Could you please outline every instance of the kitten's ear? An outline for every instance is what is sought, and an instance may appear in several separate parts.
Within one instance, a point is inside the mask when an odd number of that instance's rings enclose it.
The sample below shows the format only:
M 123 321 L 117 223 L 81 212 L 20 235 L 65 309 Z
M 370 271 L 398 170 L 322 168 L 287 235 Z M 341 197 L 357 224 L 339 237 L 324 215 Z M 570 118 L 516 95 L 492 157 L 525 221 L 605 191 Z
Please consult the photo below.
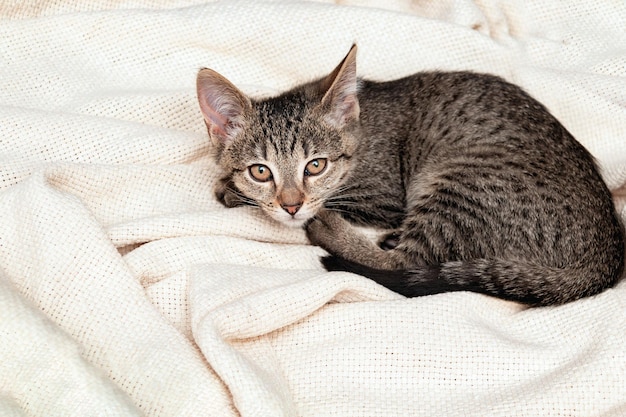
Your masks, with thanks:
M 201 111 L 207 126 L 211 140 L 218 146 L 224 146 L 233 140 L 236 135 L 245 125 L 245 117 L 251 109 L 251 103 L 248 97 L 239 90 L 230 82 L 218 73 L 210 69 L 202 68 L 197 75 L 197 95 Z
M 326 78 L 321 81 L 321 88 L 324 93 L 321 103 L 322 110 L 326 112 L 325 120 L 333 126 L 340 129 L 350 122 L 358 119 L 360 110 L 357 94 L 357 87 L 358 83 L 356 71 L 356 59 L 357 47 L 354 43 L 346 56 L 338 66 Z

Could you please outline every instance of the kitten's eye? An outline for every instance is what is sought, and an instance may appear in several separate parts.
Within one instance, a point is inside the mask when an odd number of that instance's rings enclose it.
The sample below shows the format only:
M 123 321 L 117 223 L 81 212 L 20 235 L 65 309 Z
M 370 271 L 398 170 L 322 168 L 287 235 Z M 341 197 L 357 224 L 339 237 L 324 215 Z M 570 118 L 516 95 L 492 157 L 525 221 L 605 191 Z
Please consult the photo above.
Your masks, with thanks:
M 328 161 L 324 158 L 318 158 L 312 160 L 306 165 L 304 173 L 305 176 L 315 176 L 321 174 L 325 169 Z
M 248 169 L 250 174 L 254 180 L 261 182 L 266 182 L 272 180 L 273 178 L 271 171 L 267 166 L 260 164 L 251 165 Z

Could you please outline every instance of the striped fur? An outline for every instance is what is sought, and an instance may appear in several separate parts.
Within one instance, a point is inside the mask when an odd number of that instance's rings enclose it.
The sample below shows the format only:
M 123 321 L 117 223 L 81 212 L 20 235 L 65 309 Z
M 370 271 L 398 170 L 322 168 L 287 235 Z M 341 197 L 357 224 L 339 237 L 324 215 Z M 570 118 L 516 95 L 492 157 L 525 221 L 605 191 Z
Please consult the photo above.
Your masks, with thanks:
M 624 265 L 624 232 L 608 191 L 589 152 L 539 103 L 518 87 L 494 76 L 467 72 L 424 72 L 390 82 L 376 82 L 356 79 L 355 47 L 327 78 L 297 87 L 274 98 L 251 102 L 249 110 L 242 106 L 244 125 L 226 141 L 217 141 L 219 149 L 217 160 L 225 174 L 216 194 L 226 205 L 249 204 L 259 206 L 275 219 L 289 225 L 306 226 L 310 240 L 331 253 L 323 262 L 327 269 L 356 272 L 408 297 L 452 291 L 473 291 L 533 305 L 561 304 L 598 293 L 618 282 Z M 296 189 L 304 195 L 299 219 L 276 207 L 285 189 Z M 394 234 L 393 245 L 379 246 L 355 230 L 354 224 L 382 227 Z M 244 175 L 248 166 L 261 161 L 277 172 L 272 184 L 256 184 Z M 328 158 L 329 166 L 321 176 L 310 178 L 302 174 L 304 165 L 312 158 Z

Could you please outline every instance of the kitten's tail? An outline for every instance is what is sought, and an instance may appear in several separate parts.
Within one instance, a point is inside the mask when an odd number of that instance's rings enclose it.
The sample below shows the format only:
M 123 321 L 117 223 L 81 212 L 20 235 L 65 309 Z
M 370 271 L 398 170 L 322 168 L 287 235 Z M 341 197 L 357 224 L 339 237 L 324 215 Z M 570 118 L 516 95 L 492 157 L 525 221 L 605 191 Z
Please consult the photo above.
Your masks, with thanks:
M 534 306 L 558 305 L 596 294 L 616 283 L 620 277 L 599 279 L 598 274 L 582 268 L 553 268 L 531 264 L 513 260 L 493 259 L 478 259 L 448 262 L 438 265 L 421 266 L 406 270 L 380 270 L 363 265 L 335 256 L 328 256 L 321 259 L 326 270 L 352 272 L 366 277 L 406 297 L 415 297 L 455 291 L 470 291 L 485 294 Z M 608 277 L 615 274 L 605 274 Z

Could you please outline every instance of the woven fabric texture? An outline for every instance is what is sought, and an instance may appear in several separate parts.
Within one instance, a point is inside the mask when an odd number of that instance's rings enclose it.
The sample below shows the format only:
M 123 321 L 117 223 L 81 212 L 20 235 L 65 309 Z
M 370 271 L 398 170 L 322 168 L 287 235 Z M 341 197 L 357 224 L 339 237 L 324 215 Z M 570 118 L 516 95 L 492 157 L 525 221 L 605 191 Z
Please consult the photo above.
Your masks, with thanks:
M 329 72 L 357 41 L 359 74 L 374 79 L 390 79 L 426 69 L 467 69 L 498 74 L 520 85 L 545 104 L 596 158 L 624 218 L 626 214 L 626 8 L 623 2 L 467 0 L 274 1 L 30 0 L 0 5 L 0 416 L 478 416 L 626 416 L 626 283 L 595 297 L 555 308 L 534 309 L 476 294 L 460 292 L 408 300 L 356 275 L 324 272 L 317 260 L 324 251 L 309 244 L 303 231 L 281 228 L 250 208 L 225 209 L 214 198 L 212 188 L 218 176 L 195 94 L 195 76 L 200 67 L 212 67 L 250 94 L 269 94 Z

